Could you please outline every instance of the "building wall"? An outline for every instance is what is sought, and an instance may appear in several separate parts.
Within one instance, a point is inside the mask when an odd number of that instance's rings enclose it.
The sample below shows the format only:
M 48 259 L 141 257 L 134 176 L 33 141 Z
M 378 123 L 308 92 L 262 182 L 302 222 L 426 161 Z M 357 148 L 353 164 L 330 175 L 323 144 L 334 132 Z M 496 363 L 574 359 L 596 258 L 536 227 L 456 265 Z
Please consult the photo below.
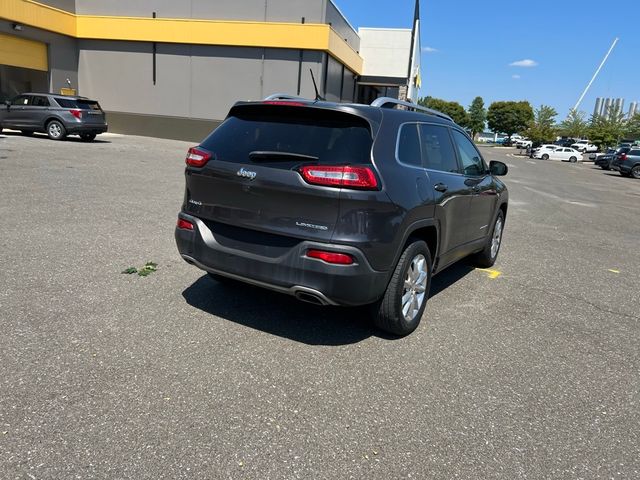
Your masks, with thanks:
M 54 7 L 63 10 L 70 12 L 76 12 L 76 0 L 39 0 L 39 4 L 40 3 Z
M 331 25 L 332 27 L 354 50 L 359 51 L 360 47 L 360 38 L 358 34 L 333 2 L 329 1 L 328 0 L 326 12 L 323 22 Z
M 225 117 L 230 107 L 238 100 L 259 100 L 273 93 L 297 94 L 299 67 L 301 82 L 300 95 L 313 99 L 314 91 L 309 71 L 313 70 L 317 80 L 322 78 L 323 52 L 303 51 L 301 69 L 299 50 L 171 44 L 158 44 L 156 56 L 156 83 L 153 85 L 152 44 L 143 42 L 123 42 L 80 40 L 79 45 L 80 94 L 99 100 L 109 119 L 111 131 L 199 140 Z
M 184 18 L 230 20 L 245 20 L 287 22 L 300 23 L 303 16 L 307 23 L 324 23 L 323 1 L 313 0 L 197 0 L 138 0 L 134 1 L 126 0 L 83 0 L 76 3 L 77 14 L 124 16 L 152 16 L 152 12 L 156 12 L 159 18 Z
M 152 44 L 144 42 L 122 42 L 81 40 L 79 45 L 80 51 L 80 90 L 83 95 L 98 98 L 105 109 L 109 111 L 189 117 L 204 119 L 223 119 L 231 105 L 239 100 L 259 100 L 273 93 L 297 94 L 300 51 L 295 50 L 174 44 L 158 44 L 156 58 L 156 84 L 153 85 Z M 313 70 L 317 78 L 321 78 L 322 52 L 302 51 L 301 96 L 314 96 L 309 70 Z
M 365 60 L 362 76 L 385 77 L 395 78 L 407 76 L 408 72 L 411 53 L 411 29 L 392 29 L 360 28 L 360 54 Z
M 0 32 L 7 33 L 19 37 L 39 41 L 48 44 L 48 61 L 50 70 L 47 89 L 58 92 L 63 87 L 67 86 L 66 78 L 70 79 L 73 88 L 78 86 L 78 41 L 72 38 L 38 29 L 32 28 L 24 25 L 22 31 L 16 31 L 12 29 L 12 22 L 0 21 Z

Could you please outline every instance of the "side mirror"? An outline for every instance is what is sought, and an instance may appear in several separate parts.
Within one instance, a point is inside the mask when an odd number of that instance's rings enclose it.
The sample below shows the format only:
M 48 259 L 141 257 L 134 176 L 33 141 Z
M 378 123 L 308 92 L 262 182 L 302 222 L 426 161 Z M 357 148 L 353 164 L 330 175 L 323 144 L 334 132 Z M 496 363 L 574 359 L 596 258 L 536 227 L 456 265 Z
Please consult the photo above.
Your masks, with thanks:
M 491 174 L 495 176 L 503 176 L 507 174 L 508 172 L 508 168 L 506 164 L 502 162 L 498 161 L 490 161 L 489 168 Z

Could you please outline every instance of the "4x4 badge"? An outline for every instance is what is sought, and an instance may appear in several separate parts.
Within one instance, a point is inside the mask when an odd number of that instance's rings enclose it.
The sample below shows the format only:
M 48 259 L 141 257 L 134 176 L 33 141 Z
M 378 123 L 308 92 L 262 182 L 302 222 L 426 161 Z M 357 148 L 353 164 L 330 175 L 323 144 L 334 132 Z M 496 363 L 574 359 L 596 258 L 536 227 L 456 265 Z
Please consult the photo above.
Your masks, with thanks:
M 252 171 L 244 170 L 246 169 L 242 168 L 237 172 L 237 176 L 241 177 L 248 178 L 252 180 L 256 177 L 257 173 Z

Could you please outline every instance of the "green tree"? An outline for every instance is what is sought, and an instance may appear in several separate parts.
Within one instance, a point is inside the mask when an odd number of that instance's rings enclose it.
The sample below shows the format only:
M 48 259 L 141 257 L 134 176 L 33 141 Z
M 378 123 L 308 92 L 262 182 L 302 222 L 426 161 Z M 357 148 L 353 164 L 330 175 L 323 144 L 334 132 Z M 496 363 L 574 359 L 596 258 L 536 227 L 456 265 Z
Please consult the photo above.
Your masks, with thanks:
M 534 119 L 527 130 L 523 133 L 534 143 L 550 143 L 554 141 L 556 137 L 555 120 L 557 113 L 555 109 L 549 106 L 541 105 L 534 113 Z
M 459 126 L 467 127 L 468 122 L 467 113 L 462 105 L 457 102 L 444 100 L 427 96 L 428 97 L 423 97 L 418 100 L 418 104 L 441 112 L 450 116 Z
M 480 133 L 484 130 L 486 119 L 486 111 L 484 107 L 484 102 L 481 96 L 477 96 L 473 101 L 468 110 L 468 128 L 471 130 L 472 138 L 475 139 L 476 134 Z
M 597 115 L 592 117 L 587 131 L 590 141 L 600 148 L 615 146 L 625 134 L 625 130 L 627 126 L 624 117 L 624 113 L 618 108 L 613 107 L 604 115 Z
M 566 119 L 562 121 L 559 127 L 559 133 L 562 135 L 573 138 L 582 138 L 586 136 L 589 128 L 589 123 L 584 119 L 585 115 L 584 113 L 573 109 L 571 109 Z
M 493 102 L 489 107 L 487 114 L 487 119 L 489 127 L 493 132 L 500 133 L 504 133 L 510 136 L 517 132 L 521 132 L 528 128 L 534 117 L 533 110 L 529 102 L 525 101 L 516 102 L 514 101 L 500 101 L 498 102 Z
M 624 137 L 629 139 L 638 140 L 640 139 L 640 113 L 636 113 L 632 118 L 628 119 L 625 125 L 624 133 Z

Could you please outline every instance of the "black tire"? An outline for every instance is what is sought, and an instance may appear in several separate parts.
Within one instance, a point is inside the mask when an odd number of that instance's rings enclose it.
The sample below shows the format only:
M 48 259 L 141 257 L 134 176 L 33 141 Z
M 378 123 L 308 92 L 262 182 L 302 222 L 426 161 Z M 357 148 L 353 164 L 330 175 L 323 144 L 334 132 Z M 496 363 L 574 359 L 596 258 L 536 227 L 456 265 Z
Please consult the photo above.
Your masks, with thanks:
M 96 137 L 96 134 L 94 133 L 84 133 L 80 134 L 81 141 L 89 142 L 93 141 Z
M 547 154 L 543 154 L 541 158 L 544 160 L 548 160 L 549 159 L 549 155 Z
M 35 131 L 27 130 L 21 130 L 21 135 L 31 137 L 29 136 L 33 136 L 34 132 Z
M 572 163 L 576 163 L 577 161 L 577 157 L 573 156 L 571 157 L 570 157 L 569 161 Z
M 60 121 L 56 120 L 51 120 L 47 125 L 46 132 L 50 139 L 55 140 L 63 140 L 66 136 L 66 130 L 64 126 Z
M 426 243 L 421 240 L 413 239 L 406 247 L 400 258 L 382 299 L 371 306 L 372 319 L 377 328 L 388 333 L 399 336 L 407 335 L 416 329 L 420 322 L 427 303 L 431 283 L 432 269 L 432 262 L 429 249 Z M 403 299 L 406 295 L 407 309 L 407 317 L 403 312 Z M 404 285 L 410 281 L 414 284 L 409 290 Z M 414 281 L 408 279 L 415 275 Z
M 637 165 L 633 167 L 631 171 L 631 176 L 636 179 L 640 179 L 640 165 Z
M 476 254 L 472 257 L 473 263 L 477 266 L 484 268 L 488 268 L 494 265 L 498 255 L 501 246 L 502 236 L 504 229 L 504 213 L 500 210 L 492 227 L 490 236 L 487 239 L 484 249 Z M 497 249 L 493 250 L 493 244 L 498 222 L 500 222 L 500 231 L 497 240 Z

